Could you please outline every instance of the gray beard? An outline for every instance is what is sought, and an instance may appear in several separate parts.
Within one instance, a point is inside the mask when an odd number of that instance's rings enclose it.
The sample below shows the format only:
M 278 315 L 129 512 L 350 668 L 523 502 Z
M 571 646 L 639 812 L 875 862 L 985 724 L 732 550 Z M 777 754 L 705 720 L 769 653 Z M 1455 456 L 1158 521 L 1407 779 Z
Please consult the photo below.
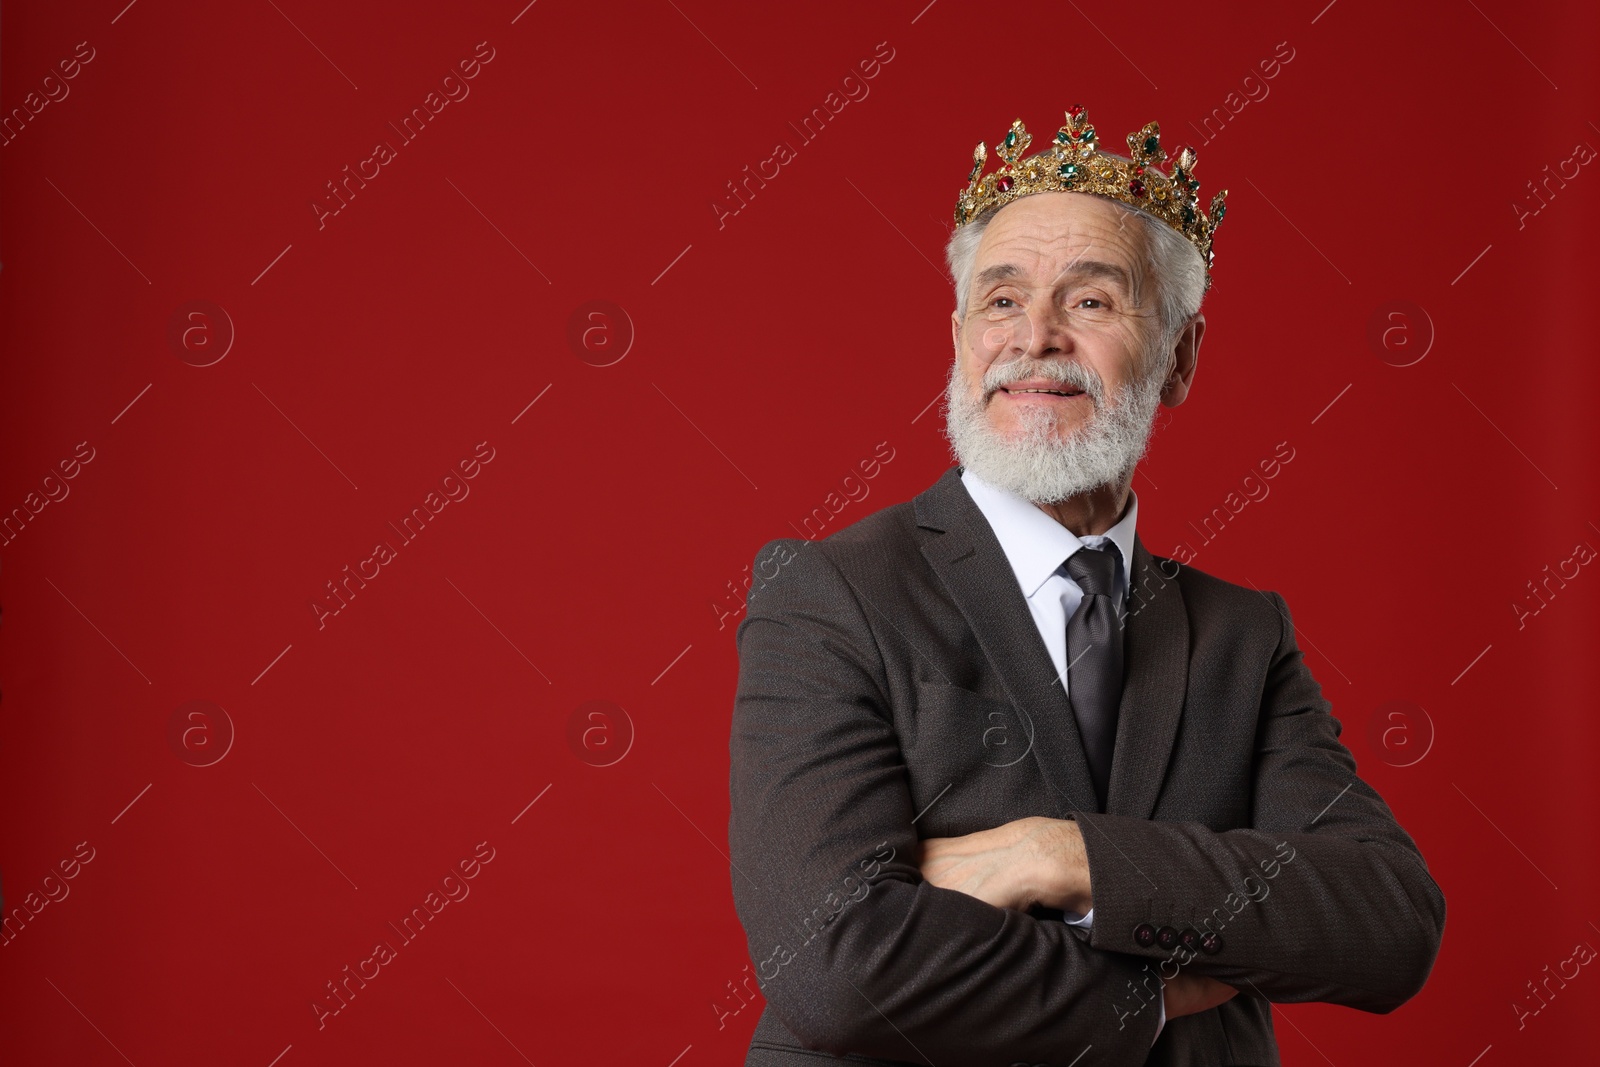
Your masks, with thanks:
M 1049 360 L 1019 360 L 991 366 L 985 376 L 984 391 L 1005 383 L 1036 378 L 1062 382 L 1083 390 L 1093 399 L 1094 414 L 1087 424 L 1062 439 L 1056 437 L 1060 414 L 1042 405 L 1018 408 L 1019 427 L 1008 436 L 993 429 L 983 400 L 970 398 L 953 361 L 945 395 L 946 434 L 958 463 L 990 484 L 1015 493 L 1035 504 L 1056 504 L 1103 486 L 1123 484 L 1147 449 L 1164 379 L 1158 372 L 1120 388 L 1108 406 L 1100 378 L 1083 365 Z

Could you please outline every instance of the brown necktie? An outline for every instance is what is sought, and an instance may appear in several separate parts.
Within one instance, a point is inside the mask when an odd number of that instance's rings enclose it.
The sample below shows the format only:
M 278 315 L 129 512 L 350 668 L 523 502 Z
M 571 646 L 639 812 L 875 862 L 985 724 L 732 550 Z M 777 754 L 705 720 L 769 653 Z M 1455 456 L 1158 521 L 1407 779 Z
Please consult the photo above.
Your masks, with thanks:
M 1115 608 L 1117 551 L 1109 541 L 1101 551 L 1086 545 L 1066 559 L 1066 570 L 1083 592 L 1082 600 L 1067 625 L 1068 694 L 1088 759 L 1100 810 L 1105 811 L 1123 680 L 1123 654 L 1120 623 Z

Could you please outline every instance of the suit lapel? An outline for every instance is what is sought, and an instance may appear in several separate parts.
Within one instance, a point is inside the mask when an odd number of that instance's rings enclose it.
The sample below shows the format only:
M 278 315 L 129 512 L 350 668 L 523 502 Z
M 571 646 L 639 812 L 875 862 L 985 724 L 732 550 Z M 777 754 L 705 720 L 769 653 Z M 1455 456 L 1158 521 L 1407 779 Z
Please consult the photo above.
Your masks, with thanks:
M 921 548 L 931 567 L 944 583 L 995 670 L 1030 737 L 1031 753 L 1054 794 L 1058 818 L 1072 810 L 1095 811 L 1097 806 L 1087 760 L 1072 710 L 1015 576 L 989 523 L 960 481 L 960 467 L 951 467 L 932 487 L 914 499 L 919 527 L 943 532 L 923 539 Z
M 953 466 L 913 501 L 918 526 L 938 533 L 921 539 L 922 552 L 951 595 L 988 658 L 1030 735 L 1031 753 L 1054 794 L 1058 814 L 1098 810 L 1087 760 L 1071 707 L 1005 554 L 988 522 L 960 481 L 960 466 Z M 1108 813 L 1147 818 L 1152 814 L 1171 751 L 1184 696 L 1188 662 L 1188 623 L 1177 581 L 1165 577 L 1136 536 L 1126 625 L 1125 678 L 1107 806 Z

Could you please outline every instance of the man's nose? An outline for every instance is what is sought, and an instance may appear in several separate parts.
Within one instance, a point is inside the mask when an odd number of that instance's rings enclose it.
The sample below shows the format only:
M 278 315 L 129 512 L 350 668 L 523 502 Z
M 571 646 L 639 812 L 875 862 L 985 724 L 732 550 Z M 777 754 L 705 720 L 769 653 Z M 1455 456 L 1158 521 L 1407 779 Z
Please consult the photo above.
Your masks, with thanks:
M 1040 356 L 1069 351 L 1071 346 L 1071 337 L 1065 312 L 1048 302 L 1038 302 L 1029 307 L 1025 316 L 1019 324 L 1018 332 L 1012 339 L 1011 349 L 1015 355 Z

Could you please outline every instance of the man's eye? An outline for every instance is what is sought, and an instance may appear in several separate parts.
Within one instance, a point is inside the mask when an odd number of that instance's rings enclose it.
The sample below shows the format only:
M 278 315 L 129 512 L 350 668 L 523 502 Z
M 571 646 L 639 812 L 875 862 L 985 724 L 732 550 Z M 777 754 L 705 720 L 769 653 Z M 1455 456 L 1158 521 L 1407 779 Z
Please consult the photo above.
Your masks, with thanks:
M 1002 303 L 1015 306 L 1011 298 L 1003 297 L 997 297 L 990 301 L 990 306 L 992 307 Z
M 1079 300 L 1076 306 L 1081 307 L 1103 308 L 1105 306 L 1103 302 L 1097 298 L 1084 298 Z

